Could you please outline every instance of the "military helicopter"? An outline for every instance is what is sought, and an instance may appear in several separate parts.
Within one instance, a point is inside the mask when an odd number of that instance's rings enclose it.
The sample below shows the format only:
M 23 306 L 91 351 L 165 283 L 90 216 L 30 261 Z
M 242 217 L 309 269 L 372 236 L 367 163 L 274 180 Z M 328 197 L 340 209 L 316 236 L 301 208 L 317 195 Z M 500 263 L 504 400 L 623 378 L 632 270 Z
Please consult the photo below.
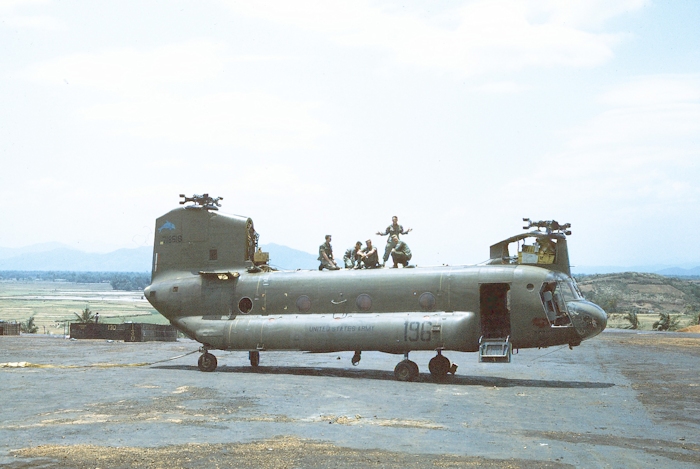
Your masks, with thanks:
M 190 204 L 173 210 L 156 219 L 151 285 L 144 290 L 147 300 L 180 331 L 202 344 L 198 367 L 207 373 L 216 370 L 217 360 L 210 350 L 248 351 L 250 364 L 256 368 L 260 362 L 260 352 L 271 350 L 318 352 L 353 351 L 352 364 L 359 365 L 362 351 L 378 351 L 405 356 L 395 367 L 395 377 L 403 382 L 417 379 L 420 367 L 408 357 L 415 349 L 436 351 L 427 368 L 435 379 L 441 379 L 458 368 L 442 353 L 446 351 L 478 352 L 480 362 L 510 362 L 513 349 L 566 345 L 572 347 L 600 333 L 606 327 L 607 315 L 598 305 L 584 299 L 571 276 L 567 246 L 570 224 L 524 219 L 526 232 L 490 246 L 490 260 L 478 265 L 330 271 L 280 271 L 269 266 L 269 256 L 258 247 L 258 236 L 251 218 L 218 214 L 221 199 L 204 194 L 181 198 L 180 204 Z

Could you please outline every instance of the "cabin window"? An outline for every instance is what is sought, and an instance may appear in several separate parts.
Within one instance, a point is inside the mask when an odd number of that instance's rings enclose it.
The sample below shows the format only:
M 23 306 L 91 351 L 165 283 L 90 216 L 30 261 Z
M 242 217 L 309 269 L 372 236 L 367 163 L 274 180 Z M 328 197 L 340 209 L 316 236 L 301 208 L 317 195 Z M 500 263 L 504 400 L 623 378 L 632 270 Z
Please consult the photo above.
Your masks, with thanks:
M 309 297 L 305 295 L 301 295 L 298 299 L 297 298 L 296 305 L 299 311 L 303 313 L 308 312 L 311 307 L 311 301 Z
M 253 308 L 253 304 L 251 299 L 247 297 L 244 297 L 239 301 L 238 306 L 239 310 L 244 314 L 248 314 L 252 309 Z
M 419 298 L 419 302 L 421 309 L 428 311 L 432 311 L 436 305 L 436 300 L 434 295 L 430 292 L 424 292 Z
M 362 294 L 357 297 L 356 302 L 357 307 L 362 311 L 368 311 L 371 309 L 372 305 L 372 301 L 371 297 L 367 294 Z

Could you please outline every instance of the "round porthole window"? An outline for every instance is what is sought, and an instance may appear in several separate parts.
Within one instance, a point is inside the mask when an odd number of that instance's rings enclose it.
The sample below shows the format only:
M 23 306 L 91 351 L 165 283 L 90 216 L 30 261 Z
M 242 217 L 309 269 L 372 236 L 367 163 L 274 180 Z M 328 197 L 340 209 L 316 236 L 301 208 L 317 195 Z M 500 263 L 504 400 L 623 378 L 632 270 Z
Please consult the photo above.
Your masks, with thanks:
M 309 297 L 305 295 L 302 295 L 297 299 L 296 304 L 298 310 L 303 313 L 308 312 L 311 306 L 311 301 Z
M 435 308 L 436 302 L 435 296 L 430 292 L 424 292 L 419 298 L 419 304 L 423 310 L 432 310 Z
M 253 304 L 251 299 L 247 297 L 244 297 L 239 301 L 238 306 L 239 310 L 244 314 L 248 314 L 252 309 L 253 308 Z
M 372 305 L 372 301 L 371 297 L 367 294 L 362 294 L 357 297 L 356 302 L 357 307 L 362 311 L 368 311 L 371 309 Z

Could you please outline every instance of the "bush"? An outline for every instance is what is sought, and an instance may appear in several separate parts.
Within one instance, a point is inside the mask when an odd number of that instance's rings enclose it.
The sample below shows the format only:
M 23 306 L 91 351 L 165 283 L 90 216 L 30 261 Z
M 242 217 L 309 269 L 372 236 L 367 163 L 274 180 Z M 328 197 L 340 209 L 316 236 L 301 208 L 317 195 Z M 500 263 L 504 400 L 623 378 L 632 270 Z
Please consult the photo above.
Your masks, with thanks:
M 38 326 L 35 325 L 34 320 L 34 316 L 32 316 L 22 323 L 20 325 L 21 332 L 26 333 L 35 334 L 38 330 Z

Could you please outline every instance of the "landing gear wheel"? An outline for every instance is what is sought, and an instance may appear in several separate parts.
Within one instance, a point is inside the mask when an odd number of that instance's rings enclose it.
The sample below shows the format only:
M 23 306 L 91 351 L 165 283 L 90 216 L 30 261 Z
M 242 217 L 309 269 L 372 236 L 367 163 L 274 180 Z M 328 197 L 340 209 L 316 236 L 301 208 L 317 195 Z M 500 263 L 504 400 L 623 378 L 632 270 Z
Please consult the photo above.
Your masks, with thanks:
M 360 351 L 356 351 L 351 360 L 351 362 L 353 366 L 357 366 L 359 363 L 361 359 L 361 353 Z
M 440 354 L 438 354 L 429 361 L 429 370 L 431 374 L 434 378 L 443 378 L 450 372 L 451 368 L 451 364 L 448 358 Z
M 415 362 L 408 360 L 403 360 L 397 364 L 394 371 L 396 379 L 400 381 L 413 381 L 417 378 L 419 374 L 419 370 L 417 365 Z
M 206 372 L 210 372 L 214 371 L 217 367 L 217 361 L 216 357 L 212 354 L 206 352 L 201 355 L 198 361 L 198 366 L 201 371 Z
M 252 367 L 258 367 L 260 360 L 260 356 L 259 351 L 255 350 L 257 351 L 249 351 L 249 357 L 250 363 Z

